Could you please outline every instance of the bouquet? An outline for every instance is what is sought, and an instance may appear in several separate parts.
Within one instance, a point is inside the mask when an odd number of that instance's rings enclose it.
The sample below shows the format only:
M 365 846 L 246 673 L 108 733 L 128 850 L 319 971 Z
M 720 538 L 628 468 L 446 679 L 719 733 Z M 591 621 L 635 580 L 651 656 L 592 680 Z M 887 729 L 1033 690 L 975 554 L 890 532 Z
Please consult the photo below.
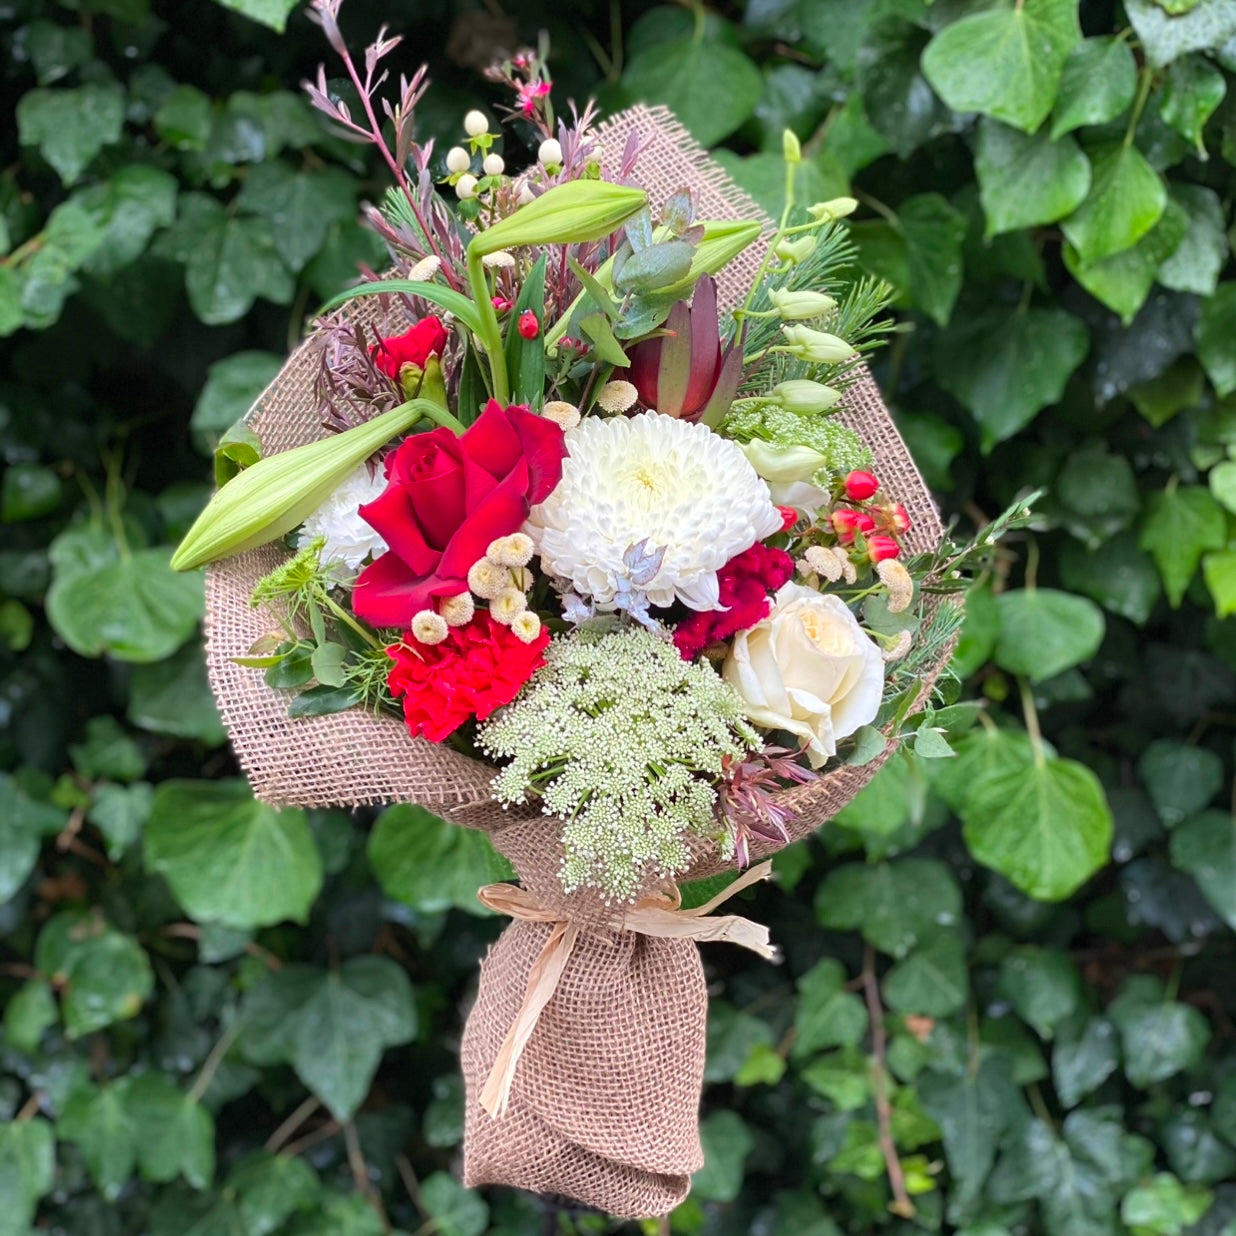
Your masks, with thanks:
M 545 62 L 527 51 L 492 70 L 513 92 L 511 120 L 537 152 L 526 169 L 510 171 L 485 114 L 468 113 L 460 143 L 443 154 L 412 139 L 423 70 L 386 107 L 392 146 L 374 107 L 380 63 L 399 42 L 381 35 L 358 68 L 335 23 L 340 0 L 315 0 L 314 11 L 352 78 L 366 118 L 358 121 L 320 75 L 309 95 L 343 129 L 383 150 L 396 185 L 369 219 L 388 243 L 392 265 L 326 305 L 308 342 L 217 452 L 218 492 L 176 551 L 176 567 L 208 569 L 208 662 L 222 714 L 256 793 L 269 801 L 313 806 L 408 800 L 489 835 L 521 880 L 480 890 L 484 903 L 514 919 L 487 958 L 462 1047 L 468 1099 L 464 1178 L 563 1194 L 623 1216 L 662 1214 L 683 1198 L 701 1161 L 697 1127 L 706 1001 L 696 939 L 728 939 L 772 957 L 766 930 L 713 908 L 770 869 L 764 858 L 825 822 L 870 779 L 947 661 L 961 608 L 940 599 L 953 572 L 930 499 L 862 364 L 880 336 L 885 287 L 856 275 L 844 221 L 854 201 L 795 202 L 796 140 L 786 134 L 787 206 L 775 226 L 720 173 L 667 112 L 636 108 L 599 126 L 592 108 L 555 120 Z M 680 884 L 744 871 L 709 903 L 681 909 Z

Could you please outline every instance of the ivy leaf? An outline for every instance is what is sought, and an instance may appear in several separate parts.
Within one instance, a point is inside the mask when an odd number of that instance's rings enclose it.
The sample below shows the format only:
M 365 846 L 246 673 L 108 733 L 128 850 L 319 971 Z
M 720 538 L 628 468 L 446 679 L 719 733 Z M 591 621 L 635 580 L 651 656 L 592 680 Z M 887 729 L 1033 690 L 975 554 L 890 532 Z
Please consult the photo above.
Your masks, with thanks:
M 146 953 L 133 937 L 112 929 L 101 917 L 77 910 L 65 910 L 53 916 L 41 929 L 35 949 L 35 967 L 61 990 L 62 1013 L 68 1038 L 77 1039 L 119 1021 L 134 1018 L 153 989 L 153 975 Z
M 1089 161 L 1073 139 L 1049 137 L 1044 129 L 1028 136 L 1016 129 L 985 117 L 978 126 L 975 166 L 986 223 L 985 237 L 1058 221 L 1080 206 L 1090 188 L 1091 172 Z
M 1100 149 L 1092 158 L 1092 183 L 1086 198 L 1073 214 L 1064 220 L 1062 228 L 1068 240 L 1077 251 L 1080 262 L 1088 265 L 1130 248 L 1157 223 L 1165 208 L 1167 197 L 1163 182 L 1136 146 L 1119 143 Z
M 692 39 L 664 42 L 634 56 L 623 74 L 622 84 L 625 94 L 650 104 L 662 104 L 670 108 L 702 146 L 715 145 L 739 128 L 753 113 L 763 91 L 763 76 L 750 58 L 733 46 Z
M 1082 126 L 1104 124 L 1121 116 L 1132 103 L 1136 92 L 1137 76 L 1136 60 L 1126 41 L 1115 37 L 1086 38 L 1073 47 L 1064 65 L 1058 94 L 1055 102 L 1050 136 L 1053 141 Z
M 270 28 L 280 33 L 284 31 L 287 17 L 296 6 L 298 0 L 215 0 L 221 5 Z
M 798 980 L 799 1000 L 795 1018 L 794 1055 L 801 1059 L 825 1047 L 857 1045 L 867 1030 L 867 1011 L 858 996 L 845 990 L 846 976 L 842 965 L 831 958 L 824 958 Z
M 1177 291 L 1209 296 L 1214 292 L 1229 250 L 1226 234 L 1223 206 L 1214 190 L 1199 185 L 1173 184 L 1169 189 L 1171 200 L 1184 211 L 1188 221 L 1188 228 L 1181 242 L 1169 258 L 1158 267 L 1157 280 L 1163 286 Z
M 1058 1025 L 1075 1012 L 1081 1006 L 1082 994 L 1080 976 L 1076 967 L 1066 953 L 1053 949 L 1027 947 L 1012 951 L 1001 961 L 997 985 L 998 994 L 1008 999 L 1016 1012 L 1041 1038 L 1050 1039 Z
M 1206 488 L 1199 486 L 1182 486 L 1150 495 L 1148 500 L 1139 543 L 1154 557 L 1172 608 L 1178 607 L 1205 551 L 1223 548 L 1227 541 L 1227 521 L 1223 511 Z
M 166 1184 L 182 1175 L 193 1188 L 202 1189 L 210 1185 L 214 1175 L 214 1122 L 209 1112 L 192 1096 L 184 1093 L 164 1074 L 151 1071 L 134 1078 L 125 1095 L 125 1105 L 132 1119 L 139 1169 L 143 1179 Z
M 411 804 L 397 804 L 382 812 L 368 841 L 368 859 L 384 893 L 422 913 L 438 912 L 454 907 L 481 916 L 489 913 L 477 899 L 477 890 L 483 885 L 512 878 L 513 869 L 495 850 L 484 833 L 452 825 L 422 808 Z
M 131 677 L 127 717 L 134 726 L 150 731 L 197 741 L 208 747 L 218 747 L 226 740 L 226 734 L 207 680 L 203 645 L 196 640 L 186 644 L 169 658 L 154 663 L 135 666 Z
M 6 773 L 0 773 L 0 905 L 12 898 L 25 882 L 37 862 L 43 837 L 58 834 L 67 823 L 68 814 L 65 810 L 32 798 L 21 785 Z
M 1091 551 L 1071 540 L 1062 547 L 1059 563 L 1061 582 L 1068 591 L 1089 596 L 1107 610 L 1141 626 L 1146 623 L 1162 593 L 1160 578 L 1151 557 L 1139 548 L 1135 536 L 1122 532 Z
M 1155 0 L 1126 0 L 1125 9 L 1151 66 L 1160 69 L 1188 52 L 1222 47 L 1236 36 L 1236 12 L 1226 0 L 1201 0 L 1186 13 L 1173 15 Z
M 973 14 L 946 25 L 932 40 L 923 54 L 922 65 L 925 76 L 942 99 L 956 112 L 982 112 L 1032 134 L 1052 109 L 1067 56 L 1080 37 L 1075 0 L 1029 0 L 1016 8 Z
M 1138 771 L 1163 822 L 1169 829 L 1208 805 L 1222 787 L 1224 780 L 1223 761 L 1217 754 L 1205 748 L 1171 740 L 1155 740 L 1146 747 L 1138 762 Z
M 256 1152 L 237 1163 L 228 1176 L 227 1189 L 236 1195 L 236 1206 L 245 1236 L 267 1236 L 278 1229 L 296 1212 L 310 1208 L 318 1201 L 320 1190 L 317 1176 L 304 1160 L 294 1155 L 275 1155 L 264 1152 Z
M 1177 60 L 1168 68 L 1161 106 L 1161 114 L 1164 120 L 1194 146 L 1200 158 L 1207 158 L 1202 130 L 1226 95 L 1226 81 L 1222 71 L 1200 55 L 1190 55 Z
M 1037 681 L 1052 677 L 1093 657 L 1105 634 L 1105 622 L 1101 609 L 1090 600 L 1053 589 L 1034 588 L 1006 591 L 996 598 L 1001 627 L 993 659 L 1004 669 Z
M 0 1213 L 0 1236 L 27 1236 L 32 1229 L 38 1201 L 52 1190 L 56 1167 L 54 1137 L 51 1124 L 42 1118 L 37 1117 L 24 1121 L 10 1121 L 0 1126 L 0 1199 L 4 1200 Z
M 1136 1236 L 1178 1236 L 1199 1221 L 1211 1206 L 1213 1195 L 1210 1190 L 1199 1184 L 1183 1185 L 1177 1177 L 1169 1173 L 1158 1173 L 1126 1194 L 1121 1203 L 1120 1217 Z
M 140 837 L 143 826 L 149 817 L 153 800 L 153 789 L 149 783 L 139 782 L 127 787 L 106 783 L 96 786 L 93 799 L 87 813 L 87 819 L 103 834 L 109 859 L 117 863 L 133 843 Z
M 124 120 L 125 96 L 123 89 L 115 82 L 92 82 L 74 89 L 34 89 L 24 94 L 18 102 L 16 111 L 19 140 L 23 146 L 36 146 L 66 186 L 73 184 L 104 147 L 120 140 Z
M 480 1236 L 489 1229 L 489 1207 L 480 1194 L 463 1186 L 447 1173 L 439 1171 L 432 1174 L 421 1183 L 418 1200 L 434 1226 L 433 1230 L 441 1236 Z
M 268 161 L 252 167 L 236 200 L 237 210 L 262 216 L 268 220 L 276 251 L 291 270 L 300 271 L 321 248 L 332 225 L 352 219 L 356 212 L 357 181 L 341 169 L 329 168 L 312 172 L 295 172 L 284 162 Z
M 33 1057 L 38 1051 L 43 1033 L 58 1022 L 58 1009 L 50 984 L 41 979 L 29 979 L 9 997 L 4 1012 L 4 1043 L 15 1051 Z
M 245 781 L 168 781 L 158 785 L 144 837 L 144 855 L 147 866 L 167 878 L 178 901 L 193 918 L 234 927 L 259 927 L 289 919 L 303 923 L 322 885 L 322 863 L 302 810 L 277 810 L 254 799 Z
M 984 453 L 1021 430 L 1043 408 L 1059 400 L 1073 371 L 1082 363 L 1089 349 L 1089 334 L 1082 321 L 1061 309 L 1031 309 L 1009 313 L 990 312 L 968 320 L 964 326 L 940 336 L 936 349 L 937 381 L 973 413 L 981 428 Z
M 1127 981 L 1121 993 L 1109 1006 L 1108 1015 L 1120 1032 L 1128 1080 L 1135 1086 L 1143 1088 L 1164 1080 L 1194 1066 L 1202 1057 L 1211 1036 L 1209 1024 L 1199 1011 L 1190 1005 L 1166 999 L 1161 980 L 1142 974 Z
M 1219 283 L 1211 297 L 1202 303 L 1195 331 L 1195 336 L 1198 356 L 1218 395 L 1223 397 L 1236 390 L 1236 349 L 1230 345 L 1236 328 L 1236 282 Z
M 959 923 L 961 911 L 960 892 L 951 871 L 941 863 L 918 858 L 869 866 L 851 863 L 831 871 L 817 891 L 815 906 L 817 920 L 825 927 L 860 930 L 867 943 L 899 959 L 944 928 Z
M 124 1100 L 129 1084 L 128 1078 L 107 1085 L 76 1090 L 68 1099 L 57 1123 L 57 1136 L 77 1145 L 96 1186 L 109 1201 L 117 1198 L 135 1169 L 137 1158 L 135 1121 Z
M 1174 829 L 1171 838 L 1171 865 L 1192 875 L 1207 900 L 1229 925 L 1236 929 L 1236 820 L 1231 813 L 1214 810 L 1203 812 Z
M 949 931 L 942 931 L 925 939 L 920 946 L 891 968 L 884 978 L 882 988 L 885 1000 L 890 1008 L 900 1013 L 939 1018 L 947 1017 L 964 1007 L 968 994 L 968 980 L 964 945 L 959 936 Z
M 85 260 L 84 267 L 92 274 L 107 276 L 133 264 L 142 255 L 155 231 L 171 224 L 175 216 L 177 185 L 176 178 L 164 170 L 145 164 L 130 164 L 120 168 L 104 182 L 75 193 L 70 200 L 87 213 L 100 233 L 101 245 Z
M 1118 1035 L 1112 1023 L 1105 1018 L 1084 1016 L 1067 1022 L 1058 1029 L 1052 1053 L 1052 1079 L 1057 1096 L 1065 1109 L 1074 1107 L 1087 1095 L 1099 1087 L 1118 1068 L 1120 1056 Z
M 692 1195 L 704 1201 L 731 1202 L 737 1197 L 741 1189 L 746 1158 L 754 1146 L 754 1139 L 743 1120 L 734 1111 L 722 1110 L 709 1114 L 700 1122 L 700 1139 L 704 1155 L 704 1166 L 695 1173 L 692 1182 Z

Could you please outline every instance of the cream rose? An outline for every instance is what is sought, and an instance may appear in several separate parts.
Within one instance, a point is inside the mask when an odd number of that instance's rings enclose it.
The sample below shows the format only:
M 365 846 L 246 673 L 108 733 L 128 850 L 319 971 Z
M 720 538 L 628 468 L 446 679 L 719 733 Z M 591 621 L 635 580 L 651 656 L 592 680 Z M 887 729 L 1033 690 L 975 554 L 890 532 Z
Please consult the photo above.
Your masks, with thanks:
M 875 719 L 883 696 L 884 665 L 878 647 L 864 632 L 843 600 L 791 582 L 778 590 L 770 616 L 752 628 L 737 635 L 723 667 L 723 676 L 744 700 L 748 717 L 758 726 L 787 731 L 806 739 L 809 764 L 817 768 L 836 753 L 836 743 Z

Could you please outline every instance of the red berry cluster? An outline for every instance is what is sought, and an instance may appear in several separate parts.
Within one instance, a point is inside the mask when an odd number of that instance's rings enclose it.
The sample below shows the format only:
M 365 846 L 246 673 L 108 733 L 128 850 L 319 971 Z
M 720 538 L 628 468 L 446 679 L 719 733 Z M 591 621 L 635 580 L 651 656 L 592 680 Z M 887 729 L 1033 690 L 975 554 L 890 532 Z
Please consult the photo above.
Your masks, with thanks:
M 897 538 L 911 528 L 910 518 L 903 504 L 882 500 L 880 483 L 875 475 L 866 471 L 856 470 L 850 472 L 843 481 L 842 496 L 852 505 L 835 507 L 829 518 L 839 543 L 843 546 L 851 546 L 861 537 L 859 548 L 864 549 L 866 558 L 873 563 L 899 556 L 901 548 Z

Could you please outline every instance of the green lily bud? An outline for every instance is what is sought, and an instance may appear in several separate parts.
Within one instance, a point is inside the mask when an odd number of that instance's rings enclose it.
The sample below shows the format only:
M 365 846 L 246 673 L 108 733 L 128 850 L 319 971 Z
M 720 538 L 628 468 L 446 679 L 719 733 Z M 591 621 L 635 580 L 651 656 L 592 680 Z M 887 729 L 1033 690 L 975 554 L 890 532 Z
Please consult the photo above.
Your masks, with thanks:
M 784 237 L 775 245 L 774 252 L 777 258 L 788 264 L 796 264 L 804 260 L 813 252 L 816 246 L 816 237 L 809 235 L 804 235 L 794 239 Z
M 809 480 L 822 467 L 828 462 L 825 456 L 807 446 L 773 443 L 757 438 L 747 443 L 739 443 L 740 449 L 760 477 L 771 484 L 786 485 Z
M 714 275 L 751 244 L 760 235 L 761 227 L 758 221 L 746 220 L 706 220 L 696 223 L 705 233 L 695 248 L 690 270 L 686 276 L 678 282 L 657 290 L 659 295 L 681 297 L 689 294 L 701 276 Z
M 604 181 L 578 180 L 555 186 L 505 218 L 477 234 L 468 246 L 470 258 L 509 248 L 532 245 L 578 243 L 602 239 L 647 204 L 647 194 L 641 190 Z
M 824 202 L 814 204 L 808 208 L 808 212 L 811 217 L 822 223 L 831 223 L 849 215 L 857 208 L 858 204 L 857 200 L 851 197 L 840 197 Z
M 781 318 L 788 320 L 808 319 L 828 315 L 835 311 L 837 304 L 834 298 L 825 293 L 806 290 L 792 291 L 778 287 L 769 293 L 770 302 L 777 311 Z
M 427 415 L 436 420 L 444 415 L 438 405 L 419 398 L 344 432 L 262 459 L 240 472 L 218 490 L 183 539 L 170 560 L 174 569 L 184 571 L 267 544 L 295 528 L 317 509 L 362 461 Z
M 833 408 L 841 400 L 841 392 L 824 384 L 808 379 L 791 379 L 777 384 L 773 389 L 772 396 L 784 409 L 801 414 L 813 414 Z
M 802 359 L 819 363 L 838 363 L 850 360 L 858 355 L 855 349 L 843 339 L 828 333 L 797 325 L 782 327 L 788 345 L 785 349 Z
M 783 153 L 786 162 L 790 164 L 798 164 L 802 162 L 802 156 L 801 145 L 797 136 L 792 130 L 787 128 L 783 132 Z

